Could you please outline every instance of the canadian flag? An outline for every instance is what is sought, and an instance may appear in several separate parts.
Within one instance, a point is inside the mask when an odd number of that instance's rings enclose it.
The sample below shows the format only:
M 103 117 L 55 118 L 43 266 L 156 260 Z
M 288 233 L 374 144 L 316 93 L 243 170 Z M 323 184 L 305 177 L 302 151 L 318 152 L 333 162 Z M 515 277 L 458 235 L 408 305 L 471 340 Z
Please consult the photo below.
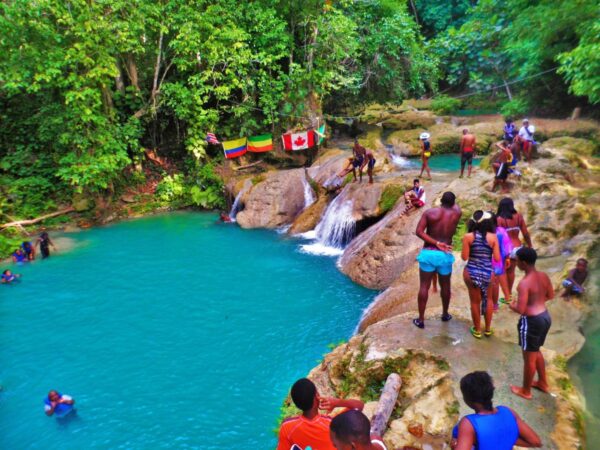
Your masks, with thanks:
M 283 134 L 282 136 L 283 144 L 284 149 L 289 151 L 293 149 L 293 151 L 306 149 L 314 146 L 315 144 L 314 132 L 312 130 L 302 131 L 304 132 Z

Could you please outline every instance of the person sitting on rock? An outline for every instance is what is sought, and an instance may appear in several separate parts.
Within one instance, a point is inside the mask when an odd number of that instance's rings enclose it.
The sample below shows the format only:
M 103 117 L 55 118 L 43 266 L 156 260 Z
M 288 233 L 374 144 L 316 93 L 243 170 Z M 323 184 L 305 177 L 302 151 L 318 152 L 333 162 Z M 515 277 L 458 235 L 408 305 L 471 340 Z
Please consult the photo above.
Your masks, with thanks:
M 404 196 L 405 204 L 405 208 L 402 213 L 402 215 L 408 214 L 411 210 L 420 208 L 425 205 L 426 195 L 424 189 L 420 184 L 420 179 L 413 179 L 413 188 L 405 192 Z
M 570 271 L 566 280 L 564 280 L 562 284 L 565 289 L 562 295 L 563 298 L 567 298 L 571 295 L 579 296 L 585 292 L 583 285 L 588 275 L 588 261 L 583 258 L 579 258 L 576 263 L 576 267 Z
M 536 143 L 534 137 L 535 127 L 529 123 L 529 119 L 523 119 L 523 125 L 520 130 L 518 134 L 522 143 L 522 147 L 525 159 L 527 162 L 531 163 L 533 150 L 533 147 Z
M 290 450 L 294 444 L 304 449 L 310 447 L 316 450 L 336 450 L 331 440 L 329 431 L 332 417 L 319 414 L 319 409 L 329 412 L 336 408 L 356 409 L 362 411 L 364 404 L 361 400 L 348 400 L 320 397 L 314 383 L 305 377 L 294 383 L 291 390 L 291 397 L 296 407 L 302 411 L 301 415 L 289 418 L 283 421 L 280 428 L 277 450 Z
M 383 442 L 382 438 L 370 433 L 370 423 L 368 418 L 360 411 L 356 410 L 352 410 L 340 414 L 331 420 L 330 429 L 330 436 L 334 446 L 338 450 L 388 450 Z
M 540 438 L 534 430 L 520 418 L 518 414 L 510 408 L 503 406 L 494 407 L 492 401 L 495 389 L 492 378 L 486 371 L 475 371 L 464 376 L 459 383 L 464 402 L 476 412 L 463 417 L 453 431 L 453 438 L 451 446 L 452 450 L 470 450 L 474 448 L 481 450 L 512 450 L 514 446 L 527 447 L 541 447 L 542 443 Z
M 508 117 L 505 122 L 504 128 L 503 131 L 503 138 L 505 141 L 512 142 L 515 137 L 517 133 L 516 131 L 516 127 L 512 118 Z

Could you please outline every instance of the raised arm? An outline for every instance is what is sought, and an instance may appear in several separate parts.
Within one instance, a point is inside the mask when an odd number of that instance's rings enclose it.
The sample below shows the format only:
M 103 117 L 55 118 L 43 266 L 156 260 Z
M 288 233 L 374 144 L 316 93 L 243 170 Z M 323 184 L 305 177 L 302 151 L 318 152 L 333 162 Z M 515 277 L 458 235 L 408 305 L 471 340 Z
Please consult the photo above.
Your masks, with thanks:
M 324 397 L 320 399 L 319 409 L 325 410 L 329 412 L 336 408 L 345 408 L 349 410 L 357 410 L 362 411 L 364 407 L 364 403 L 360 400 L 353 399 L 349 399 L 327 398 Z

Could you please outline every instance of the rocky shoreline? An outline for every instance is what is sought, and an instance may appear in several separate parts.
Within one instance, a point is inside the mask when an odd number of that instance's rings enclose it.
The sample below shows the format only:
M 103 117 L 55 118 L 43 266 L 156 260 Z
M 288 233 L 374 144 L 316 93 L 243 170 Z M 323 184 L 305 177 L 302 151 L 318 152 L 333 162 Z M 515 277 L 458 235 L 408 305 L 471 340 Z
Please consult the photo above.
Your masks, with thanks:
M 397 168 L 392 164 L 392 152 L 399 156 L 414 153 L 408 136 L 417 135 L 426 126 L 439 128 L 438 145 L 456 148 L 460 127 L 467 121 L 483 143 L 484 151 L 489 150 L 502 126 L 500 117 L 456 119 L 430 117 L 430 113 L 416 114 L 409 121 L 406 112 L 388 114 L 379 109 L 370 121 L 382 123 L 382 127 L 368 125 L 364 143 L 377 151 L 376 181 L 373 185 L 348 183 L 336 194 L 319 187 L 344 166 L 349 155 L 346 145 L 327 150 L 307 169 L 276 170 L 229 180 L 228 189 L 243 204 L 236 221 L 244 228 L 270 228 L 289 227 L 288 233 L 297 234 L 316 229 L 318 238 L 320 223 L 330 214 L 334 203 L 347 205 L 342 214 L 353 222 L 355 238 L 342 246 L 339 269 L 360 285 L 381 291 L 362 316 L 357 333 L 348 343 L 338 346 L 309 374 L 324 394 L 361 397 L 368 402 L 369 412 L 387 374 L 394 370 L 401 374 L 404 382 L 396 409 L 384 438 L 390 448 L 444 448 L 449 441 L 449 432 L 459 416 L 468 412 L 459 400 L 458 381 L 466 372 L 477 369 L 488 369 L 497 381 L 497 403 L 512 406 L 543 436 L 544 448 L 562 449 L 585 448 L 582 397 L 573 387 L 565 363 L 579 351 L 585 340 L 579 329 L 590 307 L 585 300 L 565 301 L 557 297 L 549 306 L 554 322 L 544 350 L 554 395 L 535 394 L 531 402 L 514 397 L 507 387 L 521 378 L 522 360 L 517 344 L 516 315 L 503 307 L 494 317 L 495 337 L 478 342 L 468 334 L 470 318 L 468 296 L 462 278 L 462 262 L 455 263 L 451 309 L 456 319 L 447 324 L 439 322 L 440 304 L 437 294 L 430 296 L 426 330 L 416 330 L 410 322 L 416 308 L 417 267 L 414 259 L 422 244 L 413 233 L 421 212 L 401 215 L 404 204 L 397 198 L 419 172 Z M 599 233 L 600 167 L 596 156 L 600 127 L 592 122 L 533 120 L 545 140 L 538 148 L 538 157 L 531 165 L 521 164 L 522 177 L 512 180 L 510 195 L 527 222 L 536 248 L 540 256 L 539 267 L 548 273 L 557 288 L 576 258 L 584 256 L 596 261 L 598 252 L 596 241 Z M 466 218 L 476 209 L 495 209 L 502 195 L 488 191 L 492 179 L 485 160 L 470 179 L 458 179 L 455 173 L 434 173 L 434 181 L 425 183 L 429 206 L 437 202 L 442 191 L 453 190 Z M 317 200 L 306 208 L 303 186 L 307 181 L 315 192 Z M 596 299 L 595 280 L 590 280 L 587 299 Z M 442 125 L 448 135 L 441 136 Z

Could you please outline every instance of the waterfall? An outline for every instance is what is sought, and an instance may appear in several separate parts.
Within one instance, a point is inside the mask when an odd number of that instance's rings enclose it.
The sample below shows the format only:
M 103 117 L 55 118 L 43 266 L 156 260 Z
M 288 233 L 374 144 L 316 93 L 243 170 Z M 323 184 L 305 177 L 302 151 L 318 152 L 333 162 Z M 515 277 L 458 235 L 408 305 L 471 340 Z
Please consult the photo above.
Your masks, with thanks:
M 311 205 L 316 201 L 316 196 L 310 184 L 307 180 L 305 176 L 302 179 L 304 190 L 304 209 L 305 209 Z
M 301 250 L 307 253 L 334 256 L 342 254 L 344 248 L 354 236 L 356 223 L 353 214 L 353 205 L 352 200 L 347 200 L 343 192 L 330 203 L 321 220 L 310 237 L 315 237 L 313 243 L 302 245 Z M 309 237 L 307 232 L 304 237 Z
M 234 222 L 236 221 L 235 218 L 237 214 L 241 209 L 241 199 L 244 194 L 247 190 L 247 188 L 242 188 L 235 198 L 233 205 L 229 214 L 229 217 L 233 223 Z
M 390 144 L 386 144 L 386 149 L 391 160 L 394 165 L 399 168 L 409 168 L 413 165 L 409 159 L 396 154 L 395 151 L 394 145 Z

